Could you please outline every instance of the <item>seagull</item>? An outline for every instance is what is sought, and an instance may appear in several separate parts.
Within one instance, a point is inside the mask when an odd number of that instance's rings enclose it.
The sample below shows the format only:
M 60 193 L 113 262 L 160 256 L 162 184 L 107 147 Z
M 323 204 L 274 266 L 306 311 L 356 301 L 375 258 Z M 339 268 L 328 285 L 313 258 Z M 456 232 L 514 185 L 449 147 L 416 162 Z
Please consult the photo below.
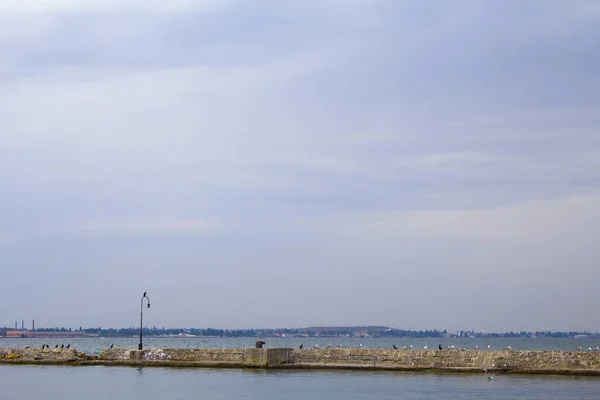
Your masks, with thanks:
M 405 346 L 404 344 L 403 349 L 406 350 L 407 348 L 406 344 Z
M 424 348 L 425 351 L 427 349 L 427 345 L 425 345 Z
M 506 347 L 505 350 L 512 350 L 512 348 L 510 345 Z
M 43 350 L 46 346 L 44 343 L 42 346 L 42 348 Z
M 110 344 L 112 345 L 108 348 L 112 349 L 114 345 L 115 344 Z
M 315 344 L 313 348 L 316 349 L 320 348 L 319 347 L 318 344 Z
M 487 380 L 488 378 L 488 381 L 493 381 L 494 379 L 494 377 L 492 376 L 488 376 Z
M 69 343 L 66 347 L 66 348 L 70 348 L 70 344 Z
M 600 347 L 597 346 L 595 349 L 595 351 L 600 351 Z
M 442 346 L 440 343 L 438 347 L 440 349 L 438 350 L 443 350 Z
M 64 344 L 61 344 L 61 348 L 60 346 L 61 349 L 64 348 Z
M 29 349 L 31 347 L 25 347 L 25 349 Z
M 325 347 L 328 349 L 332 348 L 331 347 L 331 344 L 329 344 Z
M 581 351 L 582 349 L 580 345 L 577 349 L 577 351 Z
M 478 350 L 478 346 L 476 344 L 474 347 L 474 350 Z
M 587 351 L 590 352 L 592 351 L 592 348 L 590 347 L 588 347 Z
M 491 349 L 491 345 L 488 344 L 487 347 L 489 349 Z
M 359 343 L 358 348 L 362 348 L 362 344 L 360 344 Z
M 299 349 L 302 349 L 303 348 L 303 344 L 302 343 L 299 347 Z
M 410 345 L 409 348 L 412 349 L 413 347 L 413 345 Z
M 55 349 L 58 348 L 58 344 L 56 344 Z
M 394 343 L 393 348 L 394 349 L 398 349 L 396 345 Z

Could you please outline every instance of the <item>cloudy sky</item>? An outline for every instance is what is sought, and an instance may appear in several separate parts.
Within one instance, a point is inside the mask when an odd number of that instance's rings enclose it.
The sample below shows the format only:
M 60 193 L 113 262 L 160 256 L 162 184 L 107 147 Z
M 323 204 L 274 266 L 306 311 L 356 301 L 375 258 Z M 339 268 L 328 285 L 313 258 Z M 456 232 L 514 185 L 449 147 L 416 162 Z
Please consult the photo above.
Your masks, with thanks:
M 147 290 L 153 304 L 144 317 L 149 325 L 187 327 L 280 327 L 316 325 L 385 324 L 400 328 L 598 330 L 600 265 L 600 2 L 592 0 L 437 1 L 365 0 L 55 0 L 0 0 L 0 327 L 35 318 L 37 326 L 135 326 L 141 294 Z

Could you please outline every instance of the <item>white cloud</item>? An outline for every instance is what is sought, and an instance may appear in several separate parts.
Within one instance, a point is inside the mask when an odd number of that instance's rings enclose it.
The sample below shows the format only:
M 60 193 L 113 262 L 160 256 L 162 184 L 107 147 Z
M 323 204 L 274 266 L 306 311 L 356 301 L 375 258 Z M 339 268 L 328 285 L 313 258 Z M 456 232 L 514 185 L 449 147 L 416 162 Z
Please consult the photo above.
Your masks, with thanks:
M 7 13 L 28 13 L 51 12 L 69 12 L 78 11 L 93 12 L 98 11 L 102 12 L 121 11 L 171 11 L 194 10 L 213 10 L 232 3 L 233 0 L 120 0 L 0 0 L 0 12 Z
M 137 236 L 150 235 L 163 235 L 168 236 L 172 235 L 209 234 L 226 231 L 226 225 L 223 221 L 216 219 L 195 218 L 191 219 L 151 218 L 136 219 L 127 218 L 123 219 L 106 219 L 99 221 L 84 223 L 79 226 L 65 229 L 64 231 L 73 233 L 110 235 L 133 234 Z
M 517 241 L 530 240 L 553 239 L 557 237 L 577 236 L 588 238 L 600 236 L 600 194 L 568 198 L 538 201 L 530 201 L 515 205 L 492 208 L 422 210 L 391 212 L 379 212 L 351 215 L 338 215 L 330 219 L 322 218 L 309 224 L 332 238 L 345 237 L 361 240 L 376 241 L 382 240 L 386 243 L 392 243 L 397 240 L 409 238 L 463 239 L 477 242 L 504 239 Z

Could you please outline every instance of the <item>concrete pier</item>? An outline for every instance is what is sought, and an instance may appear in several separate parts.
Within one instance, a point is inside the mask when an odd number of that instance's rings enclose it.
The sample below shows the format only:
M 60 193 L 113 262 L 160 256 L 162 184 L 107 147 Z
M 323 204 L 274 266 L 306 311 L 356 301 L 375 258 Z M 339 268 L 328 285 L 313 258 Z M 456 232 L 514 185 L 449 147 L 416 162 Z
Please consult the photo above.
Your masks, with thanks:
M 113 349 L 104 350 L 99 356 L 90 356 L 73 349 L 0 349 L 0 363 L 24 364 L 154 366 L 169 367 L 269 368 L 379 370 L 402 371 L 428 371 L 490 373 L 553 374 L 600 376 L 600 352 L 517 351 L 445 350 L 341 349 L 321 349 L 255 348 L 235 349 L 231 348 L 213 349 L 208 348 L 188 349 L 148 349 L 141 351 L 130 349 Z

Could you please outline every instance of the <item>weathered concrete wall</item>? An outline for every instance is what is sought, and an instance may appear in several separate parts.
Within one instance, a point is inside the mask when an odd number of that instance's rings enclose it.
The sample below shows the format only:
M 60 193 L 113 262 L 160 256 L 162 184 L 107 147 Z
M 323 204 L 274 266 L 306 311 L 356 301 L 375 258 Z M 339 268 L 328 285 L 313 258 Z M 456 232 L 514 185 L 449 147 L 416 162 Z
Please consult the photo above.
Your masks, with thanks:
M 126 349 L 113 349 L 104 350 L 99 356 L 99 360 L 114 361 L 161 361 L 184 362 L 195 362 L 210 366 L 215 365 L 231 364 L 232 366 L 257 367 L 264 367 L 280 365 L 289 363 L 290 356 L 292 349 L 275 349 L 253 348 L 240 349 L 226 348 L 170 349 L 147 349 L 142 351 Z
M 324 350 L 294 350 L 291 362 L 297 367 L 306 368 L 368 368 L 398 370 L 425 370 L 474 371 L 493 370 L 509 372 L 540 373 L 583 373 L 593 375 L 600 375 L 600 353 L 592 352 L 518 351 L 499 351 L 419 350 L 415 351 L 374 349 L 328 349 Z
M 369 369 L 392 370 L 474 372 L 493 372 L 555 374 L 600 375 L 600 352 L 512 351 L 408 350 L 366 349 L 258 349 L 254 348 L 240 349 L 148 349 L 141 351 L 126 349 L 106 349 L 98 357 L 88 356 L 73 349 L 0 349 L 0 363 L 40 363 L 96 365 L 177 366 L 202 367 L 304 368 L 317 369 Z

